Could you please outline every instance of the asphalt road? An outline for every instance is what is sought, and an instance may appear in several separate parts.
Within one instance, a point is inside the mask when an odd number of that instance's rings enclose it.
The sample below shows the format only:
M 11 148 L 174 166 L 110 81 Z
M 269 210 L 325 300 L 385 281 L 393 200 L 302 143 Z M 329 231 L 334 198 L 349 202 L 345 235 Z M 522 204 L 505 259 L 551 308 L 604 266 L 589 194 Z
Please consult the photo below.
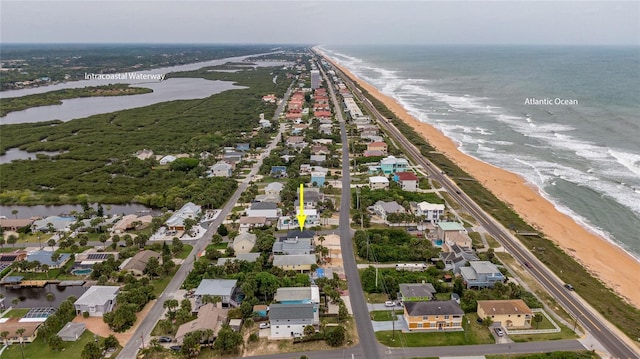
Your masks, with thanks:
M 239 199 L 240 195 L 246 190 L 252 179 L 257 173 L 262 163 L 262 159 L 267 156 L 270 152 L 279 143 L 284 131 L 284 125 L 281 125 L 279 133 L 269 145 L 265 151 L 265 155 L 261 156 L 250 172 L 240 184 L 235 192 L 227 202 L 216 219 L 209 223 L 209 227 L 203 237 L 196 241 L 188 242 L 193 245 L 193 249 L 189 255 L 183 262 L 172 279 L 164 290 L 160 295 L 147 315 L 142 321 L 129 342 L 124 347 L 117 358 L 120 359 L 128 359 L 135 358 L 137 353 L 140 348 L 149 343 L 151 332 L 164 313 L 163 305 L 164 301 L 173 297 L 172 295 L 179 289 L 188 274 L 193 268 L 194 261 L 198 253 L 204 250 L 210 242 L 213 235 L 219 226 L 231 211 Z M 277 118 L 285 105 L 283 100 L 275 112 L 274 118 Z M 290 92 L 290 88 L 286 94 L 286 98 Z
M 614 358 L 640 358 L 639 354 L 630 347 L 612 329 L 613 325 L 609 323 L 574 292 L 570 292 L 563 287 L 564 283 L 533 255 L 505 228 L 484 211 L 469 197 L 456 186 L 454 182 L 420 154 L 419 150 L 402 135 L 397 128 L 388 122 L 361 93 L 347 77 L 336 69 L 336 73 L 340 73 L 345 83 L 376 117 L 380 125 L 385 128 L 404 149 L 406 153 L 425 169 L 431 178 L 436 179 L 460 205 L 478 220 L 479 224 L 503 245 L 511 255 L 522 264 L 526 262 L 531 264 L 529 270 L 534 278 L 545 287 L 558 302 L 588 331 L 594 336 Z
M 358 347 L 364 358 L 380 358 L 378 343 L 375 337 L 369 315 L 355 259 L 352 241 L 353 232 L 350 227 L 350 200 L 351 196 L 350 187 L 349 148 L 345 124 L 340 105 L 336 97 L 334 90 L 332 86 L 327 86 L 334 105 L 334 111 L 339 120 L 342 140 L 342 190 L 340 208 L 339 232 L 343 263 L 348 285 L 349 295 L 360 342 Z M 326 82 L 330 83 L 324 71 L 322 72 Z

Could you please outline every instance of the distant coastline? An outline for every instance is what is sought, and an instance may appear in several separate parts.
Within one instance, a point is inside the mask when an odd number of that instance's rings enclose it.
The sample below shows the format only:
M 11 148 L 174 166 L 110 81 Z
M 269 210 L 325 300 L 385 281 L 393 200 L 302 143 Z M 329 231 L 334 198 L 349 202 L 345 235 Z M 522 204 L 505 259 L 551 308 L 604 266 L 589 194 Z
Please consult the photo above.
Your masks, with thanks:
M 527 184 L 523 178 L 513 173 L 491 165 L 479 160 L 460 151 L 457 144 L 438 130 L 430 125 L 419 121 L 412 116 L 395 100 L 383 94 L 375 87 L 351 73 L 348 69 L 340 65 L 327 55 L 322 55 L 384 104 L 400 118 L 421 134 L 439 151 L 444 153 L 463 169 L 476 178 L 500 199 L 508 204 L 526 221 L 543 232 L 550 239 L 612 289 L 636 307 L 640 309 L 640 294 L 637 290 L 637 277 L 636 273 L 640 273 L 640 261 L 620 247 L 583 227 L 567 215 L 561 212 L 534 188 Z

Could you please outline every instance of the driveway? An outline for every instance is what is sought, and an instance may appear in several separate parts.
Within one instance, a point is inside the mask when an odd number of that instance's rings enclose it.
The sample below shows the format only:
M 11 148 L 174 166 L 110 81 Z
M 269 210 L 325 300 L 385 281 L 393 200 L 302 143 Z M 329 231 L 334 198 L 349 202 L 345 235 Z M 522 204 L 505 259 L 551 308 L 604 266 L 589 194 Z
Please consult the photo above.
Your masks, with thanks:
M 383 310 L 390 311 L 394 309 L 395 307 L 396 313 L 400 313 L 404 312 L 402 306 L 398 305 L 394 307 L 388 307 L 383 303 L 367 303 L 368 310 L 369 312 L 374 311 L 378 311 Z

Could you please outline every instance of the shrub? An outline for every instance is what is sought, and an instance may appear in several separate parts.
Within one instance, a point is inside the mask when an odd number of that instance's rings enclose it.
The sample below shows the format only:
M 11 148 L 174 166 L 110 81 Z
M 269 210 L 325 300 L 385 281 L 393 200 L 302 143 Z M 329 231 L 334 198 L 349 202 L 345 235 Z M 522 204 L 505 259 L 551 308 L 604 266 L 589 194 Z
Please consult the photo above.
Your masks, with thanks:
M 89 313 L 88 311 L 84 311 L 82 314 L 83 318 L 88 318 L 90 314 Z

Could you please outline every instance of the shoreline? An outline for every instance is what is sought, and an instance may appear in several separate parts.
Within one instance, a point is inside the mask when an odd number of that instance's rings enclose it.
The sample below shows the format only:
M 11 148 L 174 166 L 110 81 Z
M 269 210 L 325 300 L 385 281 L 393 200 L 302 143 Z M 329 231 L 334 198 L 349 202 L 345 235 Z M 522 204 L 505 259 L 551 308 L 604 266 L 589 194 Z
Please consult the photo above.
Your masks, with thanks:
M 401 120 L 410 126 L 421 135 L 435 148 L 447 156 L 461 168 L 475 178 L 498 198 L 509 206 L 528 223 L 545 234 L 545 236 L 578 262 L 590 273 L 636 308 L 640 308 L 640 294 L 637 289 L 637 273 L 640 273 L 640 262 L 625 250 L 608 240 L 590 231 L 562 212 L 524 179 L 518 175 L 477 159 L 461 151 L 456 143 L 437 129 L 429 124 L 421 122 L 415 118 L 393 98 L 381 93 L 377 88 L 363 80 L 325 54 L 321 52 L 324 57 L 386 106 Z

